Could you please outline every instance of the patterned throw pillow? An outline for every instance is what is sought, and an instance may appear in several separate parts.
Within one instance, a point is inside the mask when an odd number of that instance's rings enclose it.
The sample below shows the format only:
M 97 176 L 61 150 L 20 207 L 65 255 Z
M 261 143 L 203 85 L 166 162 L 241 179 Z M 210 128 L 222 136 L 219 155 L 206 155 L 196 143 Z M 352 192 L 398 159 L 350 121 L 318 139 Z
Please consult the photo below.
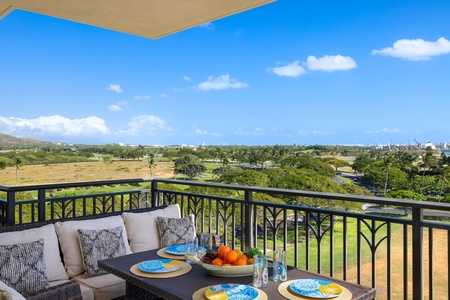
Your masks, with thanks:
M 46 272 L 46 266 L 44 256 L 44 239 L 40 239 L 32 242 L 10 245 L 0 245 L 0 280 L 20 293 L 25 295 L 28 293 L 38 291 L 42 289 L 50 287 L 47 281 Z
M 187 238 L 195 237 L 194 216 L 190 215 L 183 218 L 173 218 L 157 217 L 157 222 L 158 222 L 161 244 L 162 248 L 177 244 L 185 244 Z
M 84 278 L 88 278 L 104 274 L 108 273 L 107 272 L 98 267 L 97 261 L 127 254 L 122 233 L 122 227 L 120 226 L 112 229 L 89 230 L 81 229 L 77 230 L 80 240 L 81 249 L 83 257 L 85 271 Z

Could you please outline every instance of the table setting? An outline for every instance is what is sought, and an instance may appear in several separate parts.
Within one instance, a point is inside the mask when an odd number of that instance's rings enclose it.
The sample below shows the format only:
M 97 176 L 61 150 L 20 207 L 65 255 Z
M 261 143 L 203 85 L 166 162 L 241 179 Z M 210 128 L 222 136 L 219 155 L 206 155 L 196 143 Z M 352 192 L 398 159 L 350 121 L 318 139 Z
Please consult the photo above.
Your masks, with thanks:
M 254 247 L 245 253 L 238 249 L 232 249 L 224 245 L 213 249 L 207 235 L 200 238 L 187 239 L 186 243 L 171 245 L 154 251 L 152 256 L 138 256 L 148 259 L 135 260 L 129 270 L 134 275 L 151 279 L 158 279 L 173 278 L 170 284 L 173 293 L 181 287 L 186 285 L 190 286 L 189 291 L 186 295 L 180 290 L 183 295 L 180 299 L 204 300 L 257 300 L 278 299 L 298 300 L 309 299 L 325 299 L 348 300 L 352 299 L 352 292 L 342 285 L 348 286 L 347 283 L 329 277 L 311 273 L 287 266 L 287 254 L 285 250 L 274 250 L 269 257 Z M 151 282 L 152 286 L 163 288 L 170 285 L 168 281 Z M 181 279 L 184 274 L 187 278 Z M 314 275 L 309 278 L 307 274 Z

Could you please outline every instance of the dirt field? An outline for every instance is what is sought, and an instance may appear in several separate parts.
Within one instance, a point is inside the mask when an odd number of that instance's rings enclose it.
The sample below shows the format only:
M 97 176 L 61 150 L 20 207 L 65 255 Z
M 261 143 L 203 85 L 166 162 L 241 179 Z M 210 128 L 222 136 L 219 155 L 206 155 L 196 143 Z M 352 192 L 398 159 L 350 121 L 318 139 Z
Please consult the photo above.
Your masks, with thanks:
M 147 161 L 116 161 L 108 163 L 100 162 L 89 162 L 41 165 L 27 165 L 22 167 L 18 172 L 18 185 L 33 185 L 38 184 L 61 183 L 81 182 L 105 180 L 129 179 L 138 178 L 148 178 L 150 177 L 163 178 L 173 177 L 173 173 L 172 168 L 174 163 L 164 162 L 158 162 L 156 168 L 152 170 L 152 176 L 150 176 L 150 171 Z M 10 167 L 0 171 L 0 185 L 9 186 L 16 186 L 16 171 L 14 167 Z

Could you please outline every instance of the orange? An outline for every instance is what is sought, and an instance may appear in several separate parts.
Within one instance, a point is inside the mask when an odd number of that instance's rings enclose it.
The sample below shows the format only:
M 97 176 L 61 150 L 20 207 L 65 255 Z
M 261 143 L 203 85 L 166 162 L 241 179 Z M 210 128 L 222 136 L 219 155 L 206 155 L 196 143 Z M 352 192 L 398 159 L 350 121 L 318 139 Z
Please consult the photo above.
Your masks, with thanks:
M 221 266 L 232 266 L 232 265 L 228 263 L 225 263 Z
M 237 252 L 238 256 L 239 259 L 243 254 L 244 253 L 240 250 L 234 250 Z
M 217 252 L 217 253 L 219 257 L 219 258 L 224 259 L 225 255 L 229 250 L 230 252 L 230 248 L 227 246 L 224 245 L 220 246 Z
M 226 252 L 225 256 L 224 259 L 225 257 L 225 262 L 232 264 L 238 259 L 238 255 L 236 251 L 234 250 L 228 250 L 230 251 Z
M 246 261 L 247 263 L 248 258 L 245 254 L 241 254 L 243 255 L 239 256 L 239 259 L 242 259 Z
M 217 258 L 213 260 L 212 263 L 214 265 L 218 266 L 222 266 L 223 264 L 223 263 L 222 259 L 218 258 Z
M 254 259 L 253 258 L 249 258 L 247 261 L 247 264 L 253 264 L 254 263 Z
M 233 264 L 233 266 L 240 266 L 247 265 L 247 261 L 241 258 L 237 259 Z

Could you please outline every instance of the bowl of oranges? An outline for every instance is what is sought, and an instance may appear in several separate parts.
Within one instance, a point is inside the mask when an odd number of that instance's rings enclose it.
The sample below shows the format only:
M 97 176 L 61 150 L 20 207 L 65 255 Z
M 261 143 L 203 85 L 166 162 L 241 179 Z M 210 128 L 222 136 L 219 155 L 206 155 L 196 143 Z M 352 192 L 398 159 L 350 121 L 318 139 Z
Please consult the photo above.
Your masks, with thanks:
M 241 250 L 237 250 L 231 249 L 227 246 L 223 245 L 218 248 L 217 252 L 213 251 L 209 251 L 202 257 L 201 262 L 202 267 L 207 270 L 209 274 L 216 276 L 225 277 L 236 277 L 249 276 L 253 274 L 253 256 L 258 254 L 258 250 L 253 249 L 247 253 L 243 253 Z

